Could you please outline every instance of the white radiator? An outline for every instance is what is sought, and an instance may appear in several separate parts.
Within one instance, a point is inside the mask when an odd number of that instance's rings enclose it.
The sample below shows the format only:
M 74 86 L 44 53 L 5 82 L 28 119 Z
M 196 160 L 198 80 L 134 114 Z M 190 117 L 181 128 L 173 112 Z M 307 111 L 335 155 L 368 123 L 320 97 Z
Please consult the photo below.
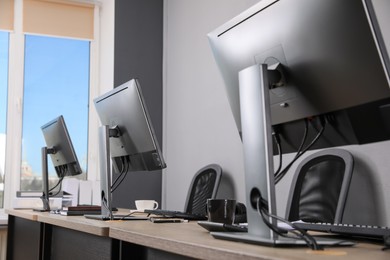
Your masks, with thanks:
M 7 229 L 5 228 L 1 228 L 0 226 L 0 260 L 4 260 L 6 259 L 7 243 Z

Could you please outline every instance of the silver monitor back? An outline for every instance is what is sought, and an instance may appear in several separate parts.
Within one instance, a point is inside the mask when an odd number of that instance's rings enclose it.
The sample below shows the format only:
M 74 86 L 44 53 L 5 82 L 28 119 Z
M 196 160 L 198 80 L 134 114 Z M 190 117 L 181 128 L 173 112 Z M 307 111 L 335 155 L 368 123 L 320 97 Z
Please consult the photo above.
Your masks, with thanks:
M 54 148 L 55 152 L 50 154 L 51 160 L 59 177 L 62 177 L 62 175 L 77 175 L 82 173 L 82 171 L 77 157 L 70 137 L 65 123 L 64 117 L 61 115 L 42 126 L 41 128 L 46 144 L 46 148 Z
M 133 79 L 94 99 L 95 107 L 98 113 L 102 125 L 99 129 L 99 149 L 100 171 L 101 201 L 102 210 L 100 215 L 86 215 L 87 218 L 99 219 L 103 220 L 114 219 L 112 208 L 112 172 L 110 157 L 115 169 L 122 174 L 129 172 L 140 171 L 151 171 L 165 168 L 166 164 L 163 157 L 141 90 L 139 83 L 137 79 Z
M 165 168 L 166 166 L 147 108 L 142 93 L 138 79 L 133 79 L 94 99 L 94 103 L 102 125 L 106 125 L 111 129 L 117 127 L 119 130 L 119 137 L 110 137 L 110 153 L 113 163 L 118 171 L 121 167 L 122 161 L 120 158 L 126 157 L 130 163 L 130 167 L 129 171 L 150 171 Z
M 207 35 L 217 64 L 223 77 L 231 108 L 239 131 L 241 131 L 238 79 L 238 72 L 254 64 L 265 64 L 272 65 L 279 62 L 284 66 L 287 85 L 270 89 L 271 117 L 274 125 L 351 107 L 390 97 L 389 81 L 390 67 L 389 57 L 373 11 L 371 0 L 324 0 L 309 1 L 305 0 L 263 0 Z
M 268 201 L 268 213 L 276 214 L 271 125 L 287 122 L 363 104 L 390 97 L 388 56 L 384 49 L 378 46 L 382 44 L 373 32 L 372 20 L 368 19 L 368 8 L 365 1 L 347 0 L 264 0 L 215 30 L 208 35 L 213 53 L 223 77 L 230 104 L 238 129 L 242 134 L 244 153 L 248 234 L 226 233 L 213 233 L 214 237 L 270 245 L 299 245 L 300 242 L 280 239 L 277 234 L 271 231 L 259 215 L 257 201 L 260 197 Z M 281 86 L 269 85 L 275 81 L 268 79 L 273 74 L 266 70 L 279 63 L 282 64 L 284 78 L 286 83 Z M 332 245 L 345 242 L 341 241 L 330 241 Z

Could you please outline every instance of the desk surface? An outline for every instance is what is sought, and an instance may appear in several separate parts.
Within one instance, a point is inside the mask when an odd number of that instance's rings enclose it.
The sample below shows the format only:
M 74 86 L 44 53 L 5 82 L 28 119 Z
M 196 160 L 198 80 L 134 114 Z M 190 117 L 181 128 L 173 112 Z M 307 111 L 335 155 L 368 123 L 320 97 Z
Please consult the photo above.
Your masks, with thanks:
M 25 219 L 33 221 L 37 221 L 38 217 L 36 213 L 38 212 L 34 212 L 31 210 L 15 210 L 7 209 L 6 208 L 5 213 L 8 214 Z
M 174 223 L 156 224 L 148 222 L 139 222 L 135 223 L 123 222 L 112 223 L 110 230 L 110 237 L 120 240 L 142 245 L 166 251 L 202 259 L 237 259 L 241 257 L 247 259 L 298 259 L 296 260 L 312 259 L 319 256 L 323 259 L 335 259 L 336 254 L 338 259 L 352 259 L 357 260 L 376 259 L 389 259 L 390 255 L 390 251 L 382 251 L 381 246 L 363 243 L 353 247 L 328 248 L 323 251 L 313 251 L 306 248 L 276 248 L 215 239 L 204 229 L 199 226 L 196 222 L 182 223 Z
M 215 239 L 204 229 L 195 222 L 183 223 L 158 223 L 158 224 L 143 220 L 119 221 L 102 221 L 87 219 L 81 216 L 64 216 L 52 214 L 45 212 L 34 212 L 30 210 L 7 210 L 8 214 L 19 217 L 88 233 L 100 236 L 106 236 L 123 241 L 169 252 L 201 259 L 236 259 L 240 258 L 251 259 L 266 259 L 270 260 L 285 259 L 301 260 L 317 258 L 326 260 L 329 259 L 344 259 L 363 260 L 370 259 L 381 260 L 390 259 L 390 250 L 384 251 L 381 250 L 382 246 L 368 243 L 359 243 L 353 247 L 328 248 L 323 251 L 313 251 L 306 248 L 276 248 Z
M 51 214 L 47 212 L 38 212 L 31 210 L 6 210 L 6 213 L 14 216 L 19 217 L 30 220 L 49 224 L 66 228 L 83 232 L 99 236 L 109 236 L 109 223 L 104 221 L 99 221 L 88 219 L 82 216 L 64 216 L 57 214 Z

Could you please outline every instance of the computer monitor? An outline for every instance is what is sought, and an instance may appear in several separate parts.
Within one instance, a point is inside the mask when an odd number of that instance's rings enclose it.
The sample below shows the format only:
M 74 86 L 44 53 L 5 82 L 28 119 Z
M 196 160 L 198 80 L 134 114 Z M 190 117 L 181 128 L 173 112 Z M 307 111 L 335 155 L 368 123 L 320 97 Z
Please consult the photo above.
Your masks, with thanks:
M 102 195 L 102 217 L 112 217 L 111 194 L 111 168 L 110 159 L 112 159 L 112 164 L 117 171 L 123 173 L 138 171 L 151 171 L 165 168 L 166 164 L 161 151 L 144 99 L 138 79 L 132 79 L 93 100 L 102 125 L 99 131 L 100 170 Z
M 286 80 L 283 86 L 272 86 L 270 90 L 271 118 L 274 125 L 338 110 L 389 97 L 389 87 L 390 61 L 375 16 L 367 16 L 367 10 L 373 11 L 371 1 L 315 1 L 293 0 L 262 0 L 256 5 L 221 26 L 207 35 L 217 64 L 223 77 L 229 101 L 238 129 L 241 131 L 238 72 L 254 64 L 267 64 L 271 66 L 281 62 Z
M 271 125 L 287 122 L 351 107 L 390 97 L 389 79 L 390 69 L 389 57 L 374 14 L 371 1 L 344 1 L 334 0 L 318 1 L 296 0 L 263 0 L 208 34 L 212 51 L 225 83 L 226 90 L 237 127 L 242 136 L 244 151 L 245 183 L 248 223 L 248 234 L 213 233 L 214 237 L 268 245 L 299 245 L 299 241 L 284 240 L 271 230 L 258 214 L 258 199 L 262 198 L 268 203 L 267 207 L 269 214 L 276 214 Z M 276 224 L 273 218 L 270 223 Z
M 100 119 L 102 125 L 107 125 L 111 131 L 117 131 L 117 136 L 110 137 L 110 154 L 115 168 L 118 172 L 122 167 L 124 162 L 128 162 L 130 167 L 128 171 L 149 171 L 161 169 L 166 167 L 166 165 L 157 139 L 150 118 L 141 90 L 138 79 L 133 79 L 94 99 L 95 107 Z
M 42 126 L 41 128 L 46 144 L 46 146 L 42 148 L 42 163 L 43 195 L 42 199 L 43 201 L 43 208 L 37 210 L 42 211 L 50 211 L 49 200 L 48 173 L 48 168 L 47 155 L 50 155 L 54 167 L 58 177 L 62 178 L 66 176 L 74 176 L 82 173 L 82 171 L 69 134 L 65 122 L 64 118 L 62 115 Z

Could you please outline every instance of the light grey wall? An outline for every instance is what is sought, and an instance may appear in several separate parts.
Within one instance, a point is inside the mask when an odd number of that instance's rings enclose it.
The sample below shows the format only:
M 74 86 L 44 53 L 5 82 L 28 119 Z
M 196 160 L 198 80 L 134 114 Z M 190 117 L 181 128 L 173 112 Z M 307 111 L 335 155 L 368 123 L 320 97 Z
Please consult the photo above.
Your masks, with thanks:
M 207 33 L 259 1 L 217 0 L 201 0 L 195 1 L 169 0 L 164 2 L 164 87 L 163 95 L 164 101 L 163 132 L 164 154 L 168 167 L 163 173 L 163 207 L 171 209 L 183 209 L 186 195 L 192 176 L 198 169 L 209 163 L 219 163 L 224 171 L 224 176 L 218 197 L 231 197 L 243 202 L 245 198 L 242 147 L 224 90 L 223 82 L 215 63 L 207 41 Z M 353 152 L 356 162 L 356 168 L 347 205 L 346 221 L 353 223 L 366 223 L 390 226 L 390 152 L 390 141 L 366 145 L 342 147 Z M 286 202 L 292 177 L 289 173 L 276 187 L 278 214 L 284 216 Z M 385 4 L 385 0 L 375 0 L 374 4 Z M 292 155 L 287 155 L 284 161 L 288 162 Z M 294 166 L 290 172 L 295 171 Z
M 172 209 L 183 209 L 188 188 L 192 177 L 197 170 L 210 163 L 218 163 L 223 167 L 224 173 L 223 184 L 219 196 L 236 198 L 244 202 L 244 194 L 242 188 L 244 186 L 241 144 L 224 90 L 223 84 L 208 44 L 207 33 L 252 5 L 259 1 L 251 0 L 199 0 L 195 1 L 169 0 L 164 2 L 164 80 L 163 93 L 164 99 L 163 138 L 164 156 L 167 162 L 167 168 L 163 173 L 163 206 Z

